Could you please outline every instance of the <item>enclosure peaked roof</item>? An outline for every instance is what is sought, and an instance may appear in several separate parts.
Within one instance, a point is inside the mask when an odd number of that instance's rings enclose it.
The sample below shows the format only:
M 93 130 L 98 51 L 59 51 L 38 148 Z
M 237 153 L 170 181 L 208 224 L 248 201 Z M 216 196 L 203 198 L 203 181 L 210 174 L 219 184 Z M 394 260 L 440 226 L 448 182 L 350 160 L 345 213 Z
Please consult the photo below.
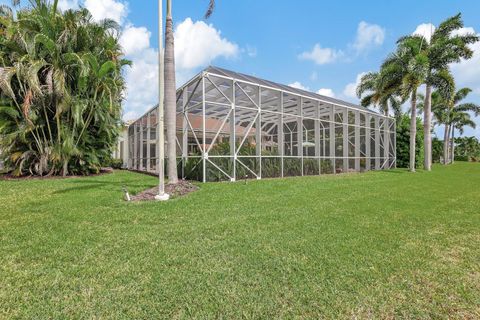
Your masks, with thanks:
M 364 111 L 373 113 L 378 114 L 378 113 L 372 110 L 352 103 L 304 90 L 295 88 L 290 86 L 259 78 L 254 76 L 244 74 L 214 66 L 209 66 L 203 71 L 211 74 L 215 74 L 248 82 L 257 84 L 276 89 L 281 90 L 300 95 L 312 98 L 312 99 L 321 100 L 325 102 L 349 107 L 358 109 Z

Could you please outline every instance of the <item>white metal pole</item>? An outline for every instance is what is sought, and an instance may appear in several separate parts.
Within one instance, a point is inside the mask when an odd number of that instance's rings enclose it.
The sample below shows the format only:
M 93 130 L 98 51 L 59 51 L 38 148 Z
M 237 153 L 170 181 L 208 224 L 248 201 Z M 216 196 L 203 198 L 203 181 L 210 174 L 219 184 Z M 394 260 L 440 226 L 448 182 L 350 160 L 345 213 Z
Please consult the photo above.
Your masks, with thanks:
M 158 52 L 159 76 L 159 97 L 158 106 L 157 137 L 158 160 L 159 184 L 159 194 L 155 198 L 160 201 L 164 201 L 169 199 L 169 195 L 165 193 L 164 160 L 165 162 L 165 148 L 164 125 L 164 59 L 163 36 L 163 13 L 162 0 L 158 0 L 158 11 L 159 15 L 158 28 L 159 54 Z

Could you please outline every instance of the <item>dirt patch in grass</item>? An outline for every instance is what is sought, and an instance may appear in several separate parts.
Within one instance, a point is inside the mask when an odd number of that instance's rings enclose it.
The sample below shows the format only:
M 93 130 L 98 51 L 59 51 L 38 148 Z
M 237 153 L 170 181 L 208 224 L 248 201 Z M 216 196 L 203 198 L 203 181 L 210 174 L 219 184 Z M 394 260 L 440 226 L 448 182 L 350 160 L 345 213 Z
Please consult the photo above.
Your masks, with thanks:
M 171 198 L 181 197 L 196 191 L 200 188 L 188 181 L 181 180 L 176 184 L 167 184 L 165 187 L 165 192 L 170 195 Z M 131 201 L 155 201 L 155 197 L 158 193 L 158 185 L 156 187 L 149 189 L 137 194 L 138 195 L 131 196 Z

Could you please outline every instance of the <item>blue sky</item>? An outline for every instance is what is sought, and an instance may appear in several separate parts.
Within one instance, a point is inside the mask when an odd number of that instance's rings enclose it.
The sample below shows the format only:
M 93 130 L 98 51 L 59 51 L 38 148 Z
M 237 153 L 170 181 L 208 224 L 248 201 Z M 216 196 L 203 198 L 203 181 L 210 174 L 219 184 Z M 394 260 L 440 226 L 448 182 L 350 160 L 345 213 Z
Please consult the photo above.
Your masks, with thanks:
M 215 12 L 207 22 L 202 19 L 208 0 L 173 0 L 173 14 L 176 31 L 177 59 L 177 77 L 180 84 L 209 64 L 215 65 L 282 83 L 300 85 L 312 91 L 317 91 L 349 101 L 358 102 L 352 94 L 358 77 L 364 72 L 377 70 L 383 59 L 394 49 L 396 40 L 401 36 L 413 33 L 420 25 L 426 24 L 418 30 L 423 33 L 431 29 L 428 24 L 437 25 L 446 18 L 461 11 L 467 29 L 480 34 L 480 2 L 463 0 L 393 1 L 321 1 L 305 0 L 301 1 L 249 0 L 236 1 L 218 0 Z M 156 100 L 156 51 L 158 47 L 157 36 L 157 0 L 60 0 L 62 7 L 87 6 L 96 18 L 110 17 L 120 22 L 125 31 L 122 41 L 130 58 L 134 63 L 134 67 L 126 72 L 129 89 L 124 107 L 126 119 L 135 118 L 154 104 Z M 476 44 L 474 60 L 452 67 L 459 87 L 468 86 L 475 90 L 467 101 L 480 103 L 480 44 Z M 467 129 L 466 135 L 480 135 L 480 129 Z

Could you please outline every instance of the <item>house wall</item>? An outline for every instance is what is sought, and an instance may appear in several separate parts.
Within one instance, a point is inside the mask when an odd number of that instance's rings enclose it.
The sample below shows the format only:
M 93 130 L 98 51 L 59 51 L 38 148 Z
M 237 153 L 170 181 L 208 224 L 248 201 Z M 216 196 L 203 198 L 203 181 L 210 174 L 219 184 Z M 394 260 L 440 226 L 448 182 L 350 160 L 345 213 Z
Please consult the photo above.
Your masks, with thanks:
M 128 126 L 124 126 L 119 136 L 116 149 L 113 153 L 113 155 L 112 155 L 114 159 L 122 159 L 124 168 L 128 168 Z

